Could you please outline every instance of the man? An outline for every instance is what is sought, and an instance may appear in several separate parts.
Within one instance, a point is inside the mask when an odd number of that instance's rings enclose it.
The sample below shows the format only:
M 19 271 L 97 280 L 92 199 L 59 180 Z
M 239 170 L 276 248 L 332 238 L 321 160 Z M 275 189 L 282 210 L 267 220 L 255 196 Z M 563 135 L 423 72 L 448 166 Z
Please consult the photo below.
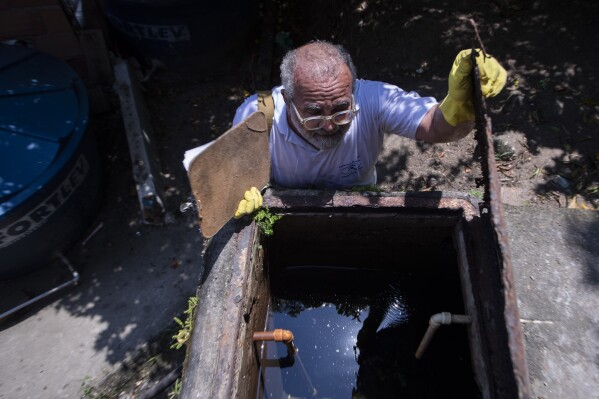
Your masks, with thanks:
M 375 164 L 383 145 L 384 133 L 395 134 L 413 139 L 436 143 L 460 140 L 472 130 L 474 113 L 471 95 L 471 50 L 458 53 L 449 77 L 449 93 L 440 105 L 431 97 L 423 97 L 386 83 L 357 79 L 356 70 L 350 56 L 343 47 L 324 41 L 315 41 L 287 53 L 281 64 L 281 86 L 273 88 L 272 93 L 275 107 L 273 124 L 270 134 L 271 182 L 276 185 L 291 188 L 349 188 L 355 186 L 377 184 Z M 503 87 L 506 80 L 506 72 L 493 57 L 485 56 L 479 50 L 477 60 L 481 75 L 481 85 L 485 96 L 495 96 Z M 255 189 L 247 192 L 234 216 L 239 217 L 252 212 L 262 204 L 259 192 Z M 258 109 L 257 95 L 252 95 L 238 108 L 233 122 L 234 126 Z

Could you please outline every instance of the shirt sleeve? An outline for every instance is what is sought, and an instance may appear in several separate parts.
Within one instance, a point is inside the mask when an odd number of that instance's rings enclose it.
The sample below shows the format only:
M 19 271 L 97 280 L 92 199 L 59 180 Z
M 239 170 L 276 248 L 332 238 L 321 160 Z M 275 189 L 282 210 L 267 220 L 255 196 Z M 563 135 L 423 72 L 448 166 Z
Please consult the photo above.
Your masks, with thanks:
M 250 115 L 258 110 L 258 100 L 257 102 L 258 94 L 254 94 L 245 99 L 245 101 L 237 108 L 235 116 L 233 120 L 232 126 L 236 125 L 242 121 Z
M 379 97 L 381 129 L 386 133 L 395 134 L 413 139 L 415 139 L 416 131 L 422 119 L 429 109 L 438 103 L 433 97 L 421 97 L 415 92 L 407 92 L 394 85 L 384 84 L 380 88 Z

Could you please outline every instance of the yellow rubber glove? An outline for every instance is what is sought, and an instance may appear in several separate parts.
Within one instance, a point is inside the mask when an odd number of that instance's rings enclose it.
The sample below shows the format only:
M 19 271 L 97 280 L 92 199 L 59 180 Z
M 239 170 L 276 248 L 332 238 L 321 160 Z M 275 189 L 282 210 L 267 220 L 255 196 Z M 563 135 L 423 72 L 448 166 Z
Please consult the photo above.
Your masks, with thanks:
M 234 216 L 235 219 L 238 219 L 245 215 L 248 215 L 252 213 L 262 207 L 262 197 L 259 191 L 256 187 L 250 187 L 252 188 L 244 193 L 244 198 L 240 202 Z
M 472 99 L 472 83 L 471 79 L 472 67 L 471 55 L 472 49 L 462 50 L 456 57 L 449 75 L 448 85 L 449 87 L 447 95 L 439 107 L 445 119 L 450 125 L 455 126 L 463 122 L 475 120 L 474 107 Z M 485 98 L 492 97 L 498 94 L 503 88 L 506 82 L 507 76 L 507 72 L 494 57 L 488 55 L 485 57 L 480 49 L 476 49 L 476 60 L 480 75 L 481 87 L 482 93 Z

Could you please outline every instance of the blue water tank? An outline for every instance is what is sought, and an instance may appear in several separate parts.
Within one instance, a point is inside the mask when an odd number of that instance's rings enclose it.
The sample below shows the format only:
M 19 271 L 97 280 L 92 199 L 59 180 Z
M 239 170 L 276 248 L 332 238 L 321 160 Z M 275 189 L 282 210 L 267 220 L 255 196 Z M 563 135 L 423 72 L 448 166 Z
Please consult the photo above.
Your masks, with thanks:
M 52 260 L 56 251 L 63 251 L 81 236 L 97 208 L 97 196 L 100 178 L 99 163 L 93 136 L 87 129 L 89 113 L 88 99 L 84 85 L 76 73 L 63 61 L 25 47 L 0 44 L 0 278 L 13 277 L 43 266 Z
M 209 71 L 220 71 L 239 61 L 255 38 L 253 34 L 258 18 L 258 5 L 256 0 L 226 0 L 218 1 L 196 0 L 103 0 L 104 11 L 109 23 L 114 29 L 120 42 L 141 60 L 148 64 L 155 58 L 170 68 L 178 70 Z

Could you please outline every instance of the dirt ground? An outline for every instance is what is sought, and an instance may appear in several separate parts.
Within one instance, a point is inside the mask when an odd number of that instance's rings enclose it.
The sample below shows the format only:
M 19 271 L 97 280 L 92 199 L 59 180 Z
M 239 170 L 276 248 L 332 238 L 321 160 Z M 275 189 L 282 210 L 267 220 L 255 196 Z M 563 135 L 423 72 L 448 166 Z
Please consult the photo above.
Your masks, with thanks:
M 502 93 L 486 103 L 493 123 L 496 158 L 504 202 L 513 205 L 599 209 L 599 70 L 596 66 L 599 56 L 598 27 L 599 3 L 580 1 L 571 2 L 507 0 L 482 1 L 414 0 L 398 2 L 377 0 L 323 1 L 309 0 L 298 2 L 262 1 L 255 31 L 241 52 L 238 48 L 216 68 L 204 66 L 196 59 L 184 68 L 159 68 L 151 73 L 142 67 L 139 71 L 155 133 L 154 142 L 159 154 L 164 181 L 167 211 L 176 214 L 181 204 L 190 199 L 190 191 L 182 161 L 184 151 L 215 139 L 229 128 L 236 108 L 248 94 L 279 85 L 278 67 L 281 56 L 288 49 L 315 39 L 327 40 L 344 45 L 353 56 L 360 78 L 385 81 L 440 101 L 446 94 L 448 72 L 457 52 L 474 44 L 474 34 L 470 19 L 475 21 L 487 52 L 495 56 L 508 71 L 508 81 Z M 393 191 L 426 190 L 459 191 L 479 196 L 483 189 L 476 184 L 482 174 L 474 137 L 470 136 L 456 143 L 431 145 L 389 136 L 377 165 L 380 189 Z M 121 153 L 126 159 L 126 144 L 120 133 L 113 133 L 100 144 L 110 154 Z M 104 116 L 117 124 L 118 115 Z
M 257 90 L 278 85 L 278 61 L 287 49 L 317 38 L 343 44 L 353 56 L 360 78 L 385 81 L 440 101 L 446 94 L 446 79 L 453 59 L 459 50 L 473 46 L 475 36 L 469 19 L 476 21 L 485 50 L 498 58 L 510 75 L 503 93 L 487 102 L 496 141 L 496 158 L 505 202 L 517 205 L 592 208 L 599 207 L 599 85 L 596 64 L 599 47 L 595 22 L 599 12 L 599 4 L 574 0 L 565 7 L 557 2 L 502 0 L 477 2 L 465 1 L 309 1 L 301 2 L 276 2 L 261 11 L 275 10 L 277 22 L 267 37 L 274 41 L 274 49 L 268 63 L 264 63 L 264 53 L 260 51 L 260 20 L 254 43 L 238 65 L 223 59 L 230 72 L 159 70 L 145 83 L 148 105 L 154 117 L 162 165 L 171 181 L 167 188 L 174 205 L 189 195 L 180 161 L 185 150 L 212 140 L 229 127 L 235 110 L 245 96 Z M 456 143 L 431 145 L 394 137 L 388 138 L 378 164 L 379 184 L 385 190 L 437 190 L 469 192 L 476 196 L 483 190 L 475 184 L 480 175 L 479 159 L 474 155 L 476 143 L 472 135 Z

